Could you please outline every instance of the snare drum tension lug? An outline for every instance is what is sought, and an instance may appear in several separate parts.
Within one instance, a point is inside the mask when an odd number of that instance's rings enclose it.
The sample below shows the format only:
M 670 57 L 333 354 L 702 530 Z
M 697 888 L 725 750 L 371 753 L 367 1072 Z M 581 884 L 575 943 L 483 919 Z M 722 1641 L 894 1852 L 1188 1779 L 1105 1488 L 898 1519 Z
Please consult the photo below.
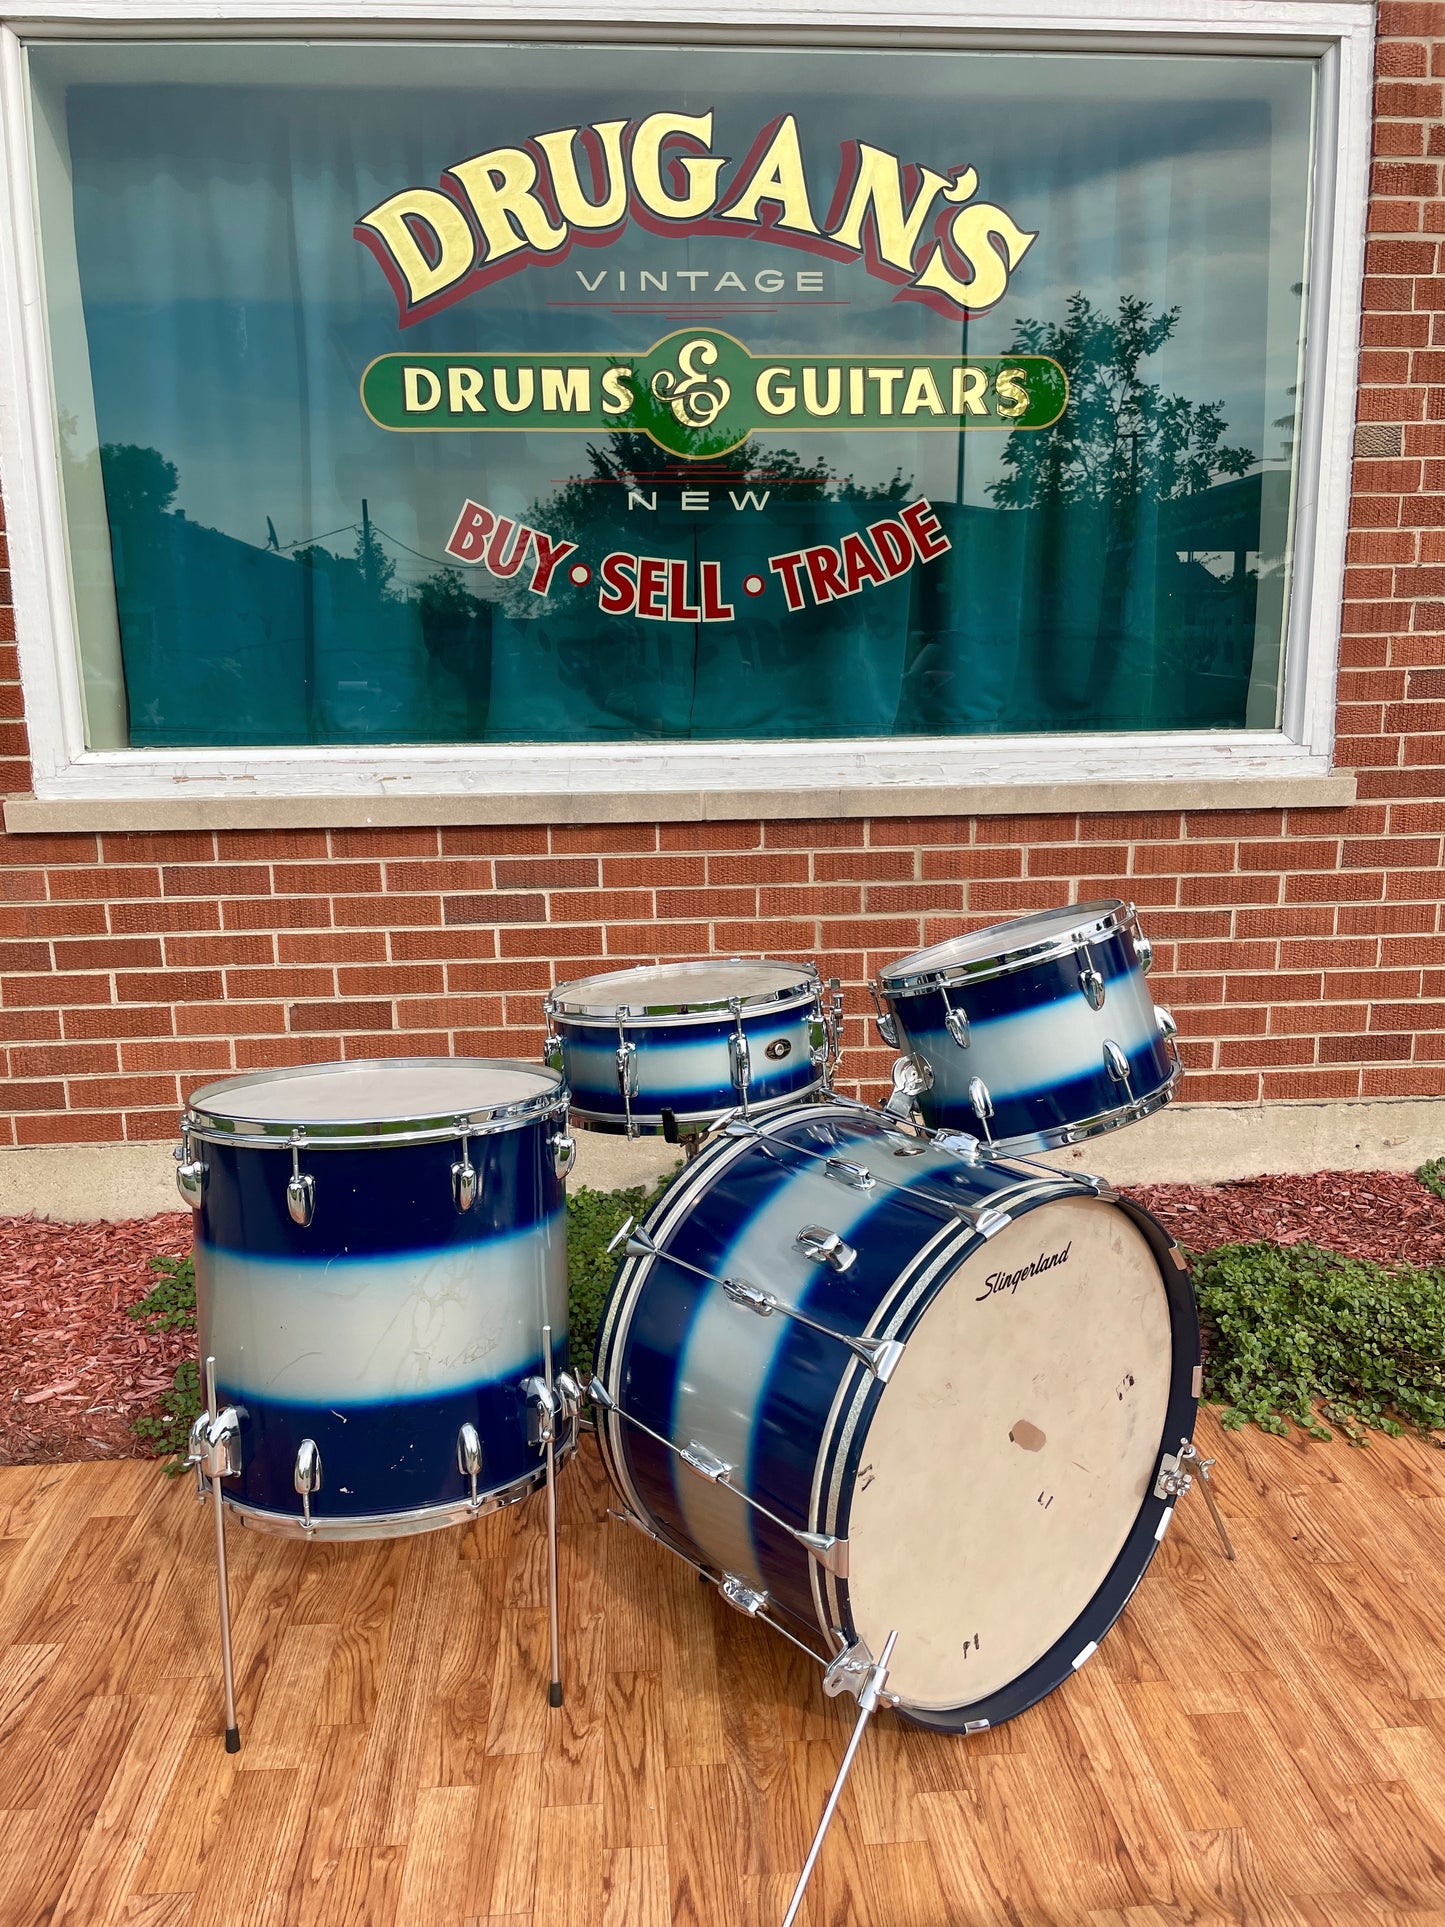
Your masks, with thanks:
M 742 1002 L 738 997 L 728 1000 L 735 1030 L 729 1040 L 730 1076 L 733 1087 L 738 1093 L 743 1116 L 747 1117 L 749 1108 L 748 1096 L 751 1074 L 749 1042 L 742 1025 Z
M 189 1127 L 182 1119 L 182 1143 L 173 1153 L 177 1163 L 176 1180 L 179 1193 L 186 1204 L 193 1210 L 198 1210 L 203 1204 L 208 1168 L 204 1162 L 193 1157 Z
M 945 1026 L 954 1043 L 961 1049 L 968 1049 L 970 1041 L 968 1016 L 963 1010 L 947 1006 L 945 1014 Z
M 899 1048 L 899 1035 L 894 1014 L 885 1008 L 876 983 L 870 979 L 868 983 L 869 992 L 875 1007 L 875 1024 L 879 1034 L 885 1044 L 894 1049 Z

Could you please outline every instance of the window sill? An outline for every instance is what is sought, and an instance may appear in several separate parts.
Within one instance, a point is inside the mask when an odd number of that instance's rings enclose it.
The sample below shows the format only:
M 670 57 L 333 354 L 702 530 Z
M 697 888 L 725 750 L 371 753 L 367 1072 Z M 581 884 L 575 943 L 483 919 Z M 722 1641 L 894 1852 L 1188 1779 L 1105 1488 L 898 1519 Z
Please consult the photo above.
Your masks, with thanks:
M 272 829 L 780 819 L 1014 815 L 1341 807 L 1356 800 L 1354 772 L 1302 772 L 1286 775 L 1098 779 L 921 786 L 899 784 L 769 789 L 610 790 L 524 793 L 450 792 L 343 794 L 11 797 L 4 801 L 4 829 L 11 835 L 39 833 Z

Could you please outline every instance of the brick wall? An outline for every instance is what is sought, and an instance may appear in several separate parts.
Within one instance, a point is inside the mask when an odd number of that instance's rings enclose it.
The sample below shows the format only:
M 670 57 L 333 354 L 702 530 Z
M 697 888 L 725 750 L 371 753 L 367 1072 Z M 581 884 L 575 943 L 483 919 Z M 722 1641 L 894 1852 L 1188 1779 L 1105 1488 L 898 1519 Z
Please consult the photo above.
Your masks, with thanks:
M 1159 956 L 1152 987 L 1178 1018 L 1194 1101 L 1445 1095 L 1445 884 L 1445 200 L 1442 189 L 1445 4 L 1382 4 L 1356 466 L 1341 653 L 1338 764 L 1359 771 L 1359 802 L 1351 809 L 641 826 L 22 837 L 0 838 L 0 1142 L 30 1144 L 170 1137 L 180 1099 L 198 1083 L 233 1070 L 331 1057 L 451 1051 L 536 1057 L 541 1045 L 540 994 L 554 979 L 666 957 L 765 950 L 812 957 L 847 985 L 845 1082 L 876 1090 L 892 1059 L 867 1022 L 866 975 L 920 943 L 1067 899 L 1116 894 L 1137 901 Z M 10 610 L 0 605 L 0 786 L 26 788 L 24 730 Z

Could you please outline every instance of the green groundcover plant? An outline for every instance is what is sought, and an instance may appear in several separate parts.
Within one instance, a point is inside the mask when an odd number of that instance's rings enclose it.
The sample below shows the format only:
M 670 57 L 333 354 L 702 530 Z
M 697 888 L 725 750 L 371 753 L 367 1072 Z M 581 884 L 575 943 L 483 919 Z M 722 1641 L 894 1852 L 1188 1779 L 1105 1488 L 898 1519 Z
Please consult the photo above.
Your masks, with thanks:
M 583 1383 L 591 1375 L 598 1324 L 618 1260 L 605 1248 L 628 1216 L 642 1217 L 662 1191 L 661 1185 L 602 1192 L 578 1186 L 567 1197 L 567 1250 L 572 1370 Z M 157 1333 L 196 1329 L 195 1264 L 190 1256 L 154 1258 L 149 1263 L 158 1283 L 128 1312 Z M 158 1455 L 184 1458 L 191 1424 L 201 1405 L 198 1365 L 193 1359 L 178 1365 L 172 1387 L 156 1413 L 143 1416 L 134 1423 L 137 1436 Z
M 1334 1424 L 1354 1443 L 1364 1443 L 1370 1427 L 1395 1435 L 1407 1428 L 1445 1440 L 1445 1267 L 1389 1267 L 1347 1258 L 1309 1244 L 1280 1246 L 1264 1241 L 1230 1244 L 1193 1256 L 1194 1280 L 1205 1337 L 1204 1396 L 1222 1407 L 1222 1422 L 1233 1429 L 1251 1422 L 1272 1433 L 1287 1433 L 1291 1421 L 1316 1438 L 1329 1439 Z M 567 1197 L 571 1367 L 582 1382 L 591 1374 L 599 1320 L 618 1260 L 606 1247 L 628 1216 L 641 1218 L 661 1195 L 661 1185 L 605 1192 L 579 1187 Z M 152 1259 L 157 1285 L 129 1313 L 160 1333 L 196 1328 L 194 1264 L 188 1257 Z M 183 1361 L 160 1411 L 137 1420 L 137 1435 L 158 1454 L 182 1456 L 200 1398 L 197 1364 Z M 1422 1168 L 1421 1181 L 1445 1195 L 1444 1158 Z
M 1335 1424 L 1355 1443 L 1363 1443 L 1366 1427 L 1396 1434 L 1407 1428 L 1434 1435 L 1445 1429 L 1445 1267 L 1389 1267 L 1347 1258 L 1305 1243 L 1287 1246 L 1258 1242 L 1226 1245 L 1193 1258 L 1195 1287 L 1206 1336 L 1205 1397 L 1220 1404 L 1226 1428 L 1254 1422 L 1268 1432 L 1285 1433 L 1291 1420 L 1315 1437 L 1328 1439 Z

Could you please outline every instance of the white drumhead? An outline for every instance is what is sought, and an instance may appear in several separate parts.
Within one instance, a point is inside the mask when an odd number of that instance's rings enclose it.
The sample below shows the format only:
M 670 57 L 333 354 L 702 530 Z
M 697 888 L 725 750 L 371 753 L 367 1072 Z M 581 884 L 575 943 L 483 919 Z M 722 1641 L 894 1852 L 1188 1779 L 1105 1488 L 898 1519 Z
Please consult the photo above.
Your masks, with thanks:
M 324 1064 L 219 1082 L 194 1093 L 191 1106 L 210 1115 L 242 1121 L 292 1124 L 402 1122 L 494 1109 L 532 1099 L 559 1088 L 556 1076 L 546 1070 L 508 1062 L 462 1057 Z
M 863 1448 L 848 1521 L 850 1606 L 857 1630 L 876 1654 L 891 1628 L 898 1631 L 888 1687 L 921 1711 L 975 1704 L 1020 1676 L 1063 1636 L 1096 1594 L 1126 1541 L 1156 1476 L 1171 1379 L 1171 1323 L 1164 1283 L 1147 1241 L 1123 1211 L 1095 1198 L 1050 1201 L 1021 1217 L 965 1259 L 922 1316 L 876 1409 Z
M 1075 932 L 1082 932 L 1123 910 L 1119 901 L 1101 901 L 1063 906 L 951 938 L 911 953 L 886 967 L 880 974 L 885 984 L 1053 944 Z
M 792 992 L 810 991 L 815 977 L 810 965 L 770 959 L 717 958 L 644 966 L 592 976 L 557 986 L 553 995 L 561 1011 L 609 1016 L 625 1012 L 662 1013 L 683 1009 L 726 1008 L 730 999 L 737 997 L 744 1003 L 773 1000 Z

